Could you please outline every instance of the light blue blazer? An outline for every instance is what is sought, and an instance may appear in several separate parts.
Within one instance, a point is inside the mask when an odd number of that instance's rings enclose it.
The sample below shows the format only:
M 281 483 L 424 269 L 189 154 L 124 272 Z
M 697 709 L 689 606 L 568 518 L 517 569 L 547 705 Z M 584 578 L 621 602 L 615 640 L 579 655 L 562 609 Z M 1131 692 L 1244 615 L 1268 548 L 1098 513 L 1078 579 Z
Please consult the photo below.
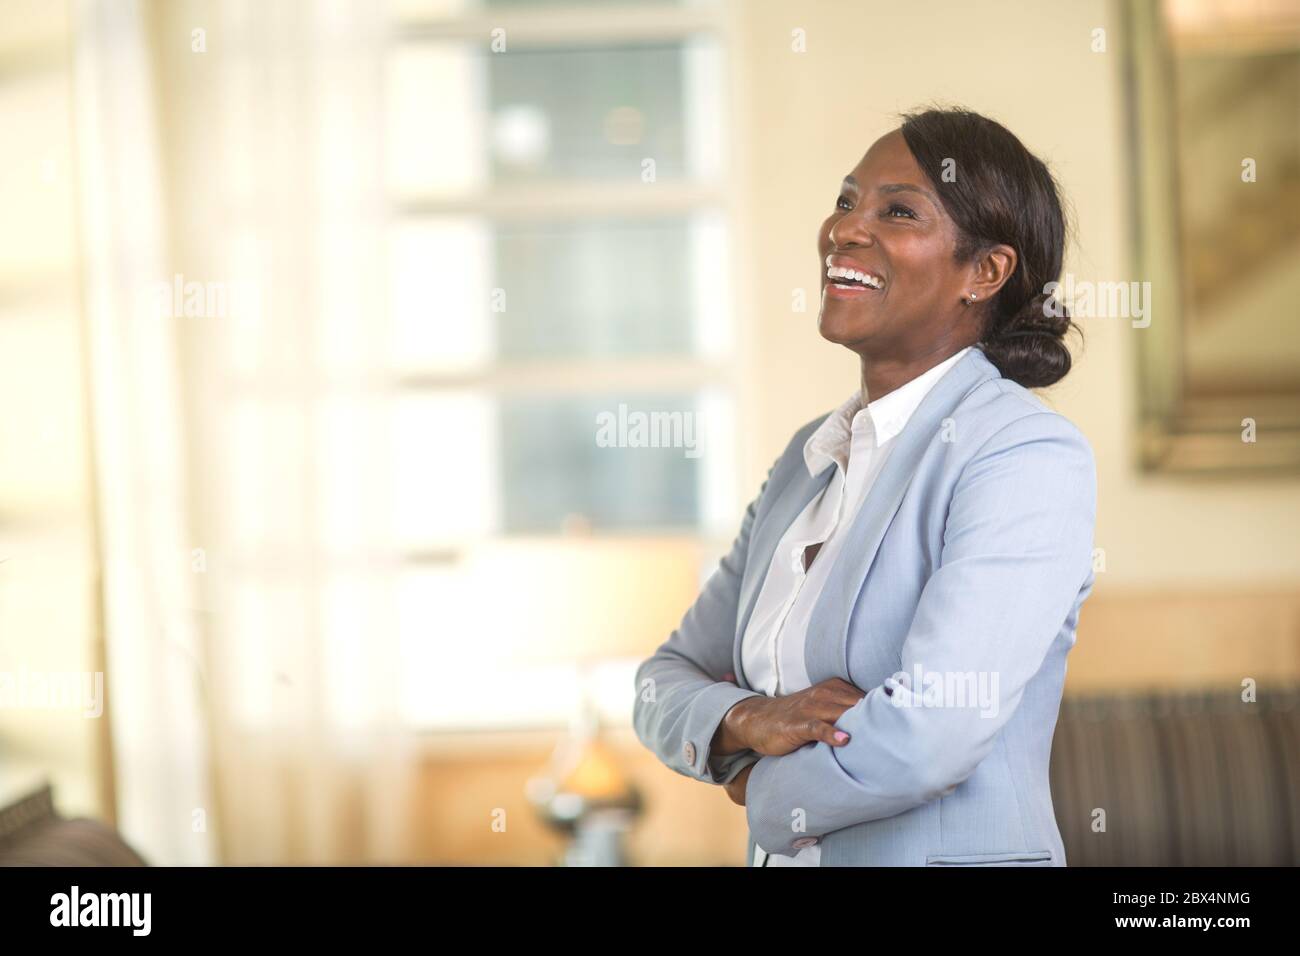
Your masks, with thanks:
M 847 745 L 808 744 L 785 756 L 711 755 L 710 742 L 726 710 L 754 692 L 742 672 L 741 641 L 778 541 L 807 504 L 828 484 L 835 465 L 810 478 L 802 446 L 826 415 L 798 429 L 745 513 L 738 537 L 677 629 L 638 669 L 634 724 L 638 738 L 670 769 L 696 779 L 721 785 L 754 763 L 747 785 L 748 866 L 756 843 L 770 853 L 792 856 L 812 841 L 821 843 L 821 865 L 1066 865 L 1049 789 L 1049 759 L 1066 667 L 1082 603 L 1091 591 L 1096 482 L 1092 450 L 1078 428 L 1023 387 L 1002 377 L 977 346 L 960 359 L 927 394 L 905 427 L 859 514 L 812 613 L 804 655 L 811 683 L 840 676 L 868 693 L 836 723 L 852 737 Z

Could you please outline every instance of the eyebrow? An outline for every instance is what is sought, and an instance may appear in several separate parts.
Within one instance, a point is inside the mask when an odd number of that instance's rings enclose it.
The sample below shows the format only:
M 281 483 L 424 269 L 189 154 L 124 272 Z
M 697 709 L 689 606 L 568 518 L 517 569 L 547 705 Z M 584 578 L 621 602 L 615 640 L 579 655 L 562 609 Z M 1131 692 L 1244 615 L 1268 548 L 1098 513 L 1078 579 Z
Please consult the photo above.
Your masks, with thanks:
M 914 192 L 926 198 L 932 202 L 937 202 L 936 197 L 927 189 L 908 183 L 893 183 L 880 186 L 879 191 L 886 194 L 893 194 L 903 192 Z M 861 186 L 851 174 L 844 178 L 844 183 L 857 189 Z

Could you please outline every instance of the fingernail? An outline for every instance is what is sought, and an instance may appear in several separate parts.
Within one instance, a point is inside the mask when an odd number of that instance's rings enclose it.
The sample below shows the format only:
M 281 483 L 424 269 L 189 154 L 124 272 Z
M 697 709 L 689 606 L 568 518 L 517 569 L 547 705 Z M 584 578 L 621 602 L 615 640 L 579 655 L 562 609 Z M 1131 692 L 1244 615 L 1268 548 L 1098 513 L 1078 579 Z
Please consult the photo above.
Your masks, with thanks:
M 834 737 L 837 741 L 842 743 L 847 741 L 849 737 L 847 733 L 839 731 L 834 734 Z

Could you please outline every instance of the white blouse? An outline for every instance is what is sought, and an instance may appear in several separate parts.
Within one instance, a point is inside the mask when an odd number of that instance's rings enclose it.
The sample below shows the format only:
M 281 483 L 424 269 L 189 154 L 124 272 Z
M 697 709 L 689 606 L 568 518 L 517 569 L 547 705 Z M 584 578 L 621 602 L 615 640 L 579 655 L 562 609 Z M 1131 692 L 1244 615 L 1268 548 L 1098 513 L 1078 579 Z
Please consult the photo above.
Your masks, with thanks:
M 894 441 L 930 389 L 968 351 L 967 347 L 881 398 L 864 405 L 861 389 L 834 411 L 805 442 L 804 455 L 809 474 L 815 477 L 833 462 L 837 468 L 829 483 L 803 510 L 779 541 L 743 638 L 741 650 L 743 671 L 751 687 L 769 696 L 784 696 L 810 687 L 804 659 L 806 633 L 812 611 L 850 528 L 888 457 Z M 769 855 L 756 845 L 754 866 L 820 866 L 820 845 L 802 848 L 794 857 Z M 804 569 L 805 547 L 822 543 L 810 568 Z

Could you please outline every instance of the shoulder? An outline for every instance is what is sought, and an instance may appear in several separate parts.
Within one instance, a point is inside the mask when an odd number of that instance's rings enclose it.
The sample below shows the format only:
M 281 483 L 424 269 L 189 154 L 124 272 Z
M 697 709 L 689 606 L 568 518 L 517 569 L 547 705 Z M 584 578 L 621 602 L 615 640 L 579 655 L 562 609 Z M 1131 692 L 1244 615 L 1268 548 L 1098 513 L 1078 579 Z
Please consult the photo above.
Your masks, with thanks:
M 1097 505 L 1096 467 L 1092 447 L 1083 432 L 1068 418 L 1045 404 L 1040 398 L 1018 384 L 1001 378 L 979 384 L 963 401 L 954 415 L 957 434 L 951 450 L 955 479 L 954 496 L 983 511 L 1026 515 L 1077 514 L 1085 525 L 1093 522 Z
M 971 456 L 1045 443 L 1052 448 L 1083 458 L 1093 467 L 1094 458 L 1092 447 L 1084 433 L 1067 417 L 1049 406 L 1037 395 L 1015 382 L 999 377 L 982 382 L 963 398 L 952 416 L 959 444 L 963 444 Z

